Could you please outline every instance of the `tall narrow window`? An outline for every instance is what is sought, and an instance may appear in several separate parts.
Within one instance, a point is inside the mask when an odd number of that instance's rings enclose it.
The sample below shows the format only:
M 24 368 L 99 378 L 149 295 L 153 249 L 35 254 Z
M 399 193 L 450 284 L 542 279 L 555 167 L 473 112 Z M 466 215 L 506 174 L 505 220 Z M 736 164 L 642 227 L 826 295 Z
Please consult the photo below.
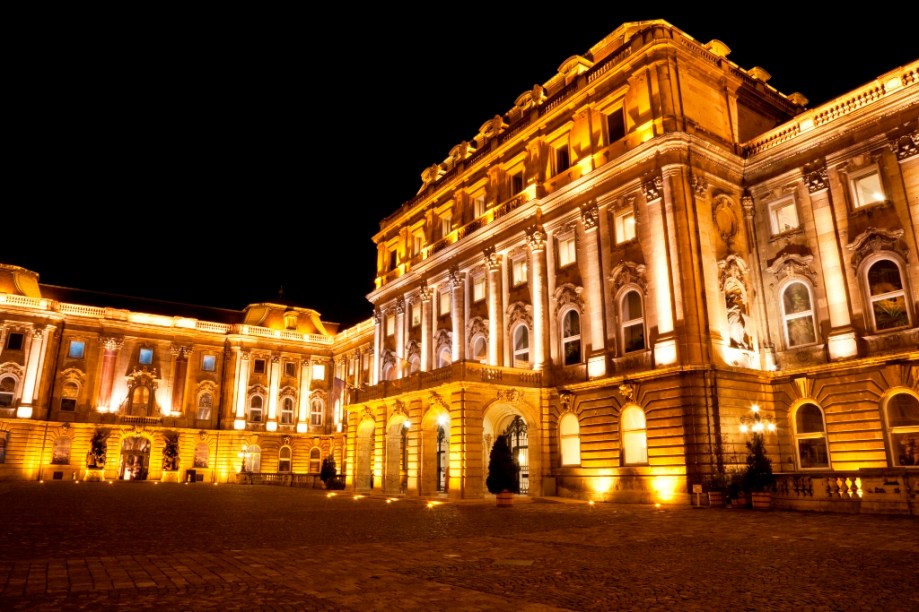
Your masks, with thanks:
M 486 210 L 485 198 L 483 194 L 479 196 L 475 197 L 473 201 L 474 205 L 474 216 L 477 218 L 485 214 Z
M 421 323 L 421 304 L 417 302 L 412 304 L 410 308 L 411 315 L 411 327 L 418 327 Z
M 291 464 L 292 452 L 290 446 L 282 446 L 279 451 L 278 468 L 278 472 L 283 473 L 291 472 Z
M 473 290 L 472 292 L 473 302 L 477 302 L 481 301 L 485 299 L 485 277 L 483 276 L 473 277 Z
M 893 465 L 908 467 L 919 467 L 919 398 L 908 393 L 903 392 L 892 395 L 887 403 L 887 417 L 891 446 Z
M 526 325 L 520 325 L 514 330 L 513 337 L 513 353 L 514 367 L 519 368 L 530 368 L 529 339 L 529 331 Z
M 294 407 L 294 400 L 290 397 L 283 397 L 281 407 L 279 418 L 279 423 L 288 425 L 293 423 Z
M 75 411 L 79 388 L 77 384 L 73 381 L 69 381 L 64 384 L 62 391 L 61 405 L 61 410 L 69 412 Z
M 452 214 L 448 212 L 441 215 L 440 219 L 441 227 L 441 236 L 444 237 L 448 236 L 452 230 Z
M 560 450 L 561 458 L 561 466 L 580 465 L 580 452 L 579 425 L 577 417 L 571 413 L 565 413 L 559 421 Z
M 448 291 L 444 291 L 439 294 L 439 315 L 443 316 L 449 314 L 451 309 L 451 293 Z
M 516 173 L 511 176 L 511 196 L 515 195 L 523 191 L 524 187 L 524 176 L 522 171 Z
M 213 404 L 213 396 L 209 393 L 203 393 L 198 397 L 197 414 L 197 419 L 202 420 L 207 420 L 211 418 L 211 412 Z
M 581 363 L 581 346 L 580 323 L 579 313 L 575 309 L 570 309 L 564 315 L 562 321 L 562 328 L 561 332 L 563 361 L 564 365 L 572 365 Z
M 787 346 L 792 347 L 812 344 L 817 341 L 814 315 L 810 291 L 807 285 L 801 282 L 792 282 L 784 290 L 782 294 L 782 304 Z
M 311 400 L 310 407 L 310 425 L 317 426 L 323 424 L 324 402 L 321 398 L 315 398 Z
M 794 198 L 787 198 L 771 204 L 769 206 L 772 231 L 773 236 L 779 234 L 795 229 L 799 226 L 799 222 Z
M 829 461 L 823 413 L 819 407 L 811 403 L 805 403 L 798 408 L 795 414 L 795 435 L 800 469 L 819 468 L 829 468 Z
M 909 315 L 906 302 L 906 297 L 899 268 L 895 262 L 887 259 L 883 259 L 870 266 L 867 275 L 868 290 L 875 330 L 879 331 L 901 327 L 909 326 Z
M 310 452 L 309 472 L 316 474 L 320 473 L 321 469 L 321 452 L 319 448 L 313 448 Z
M 646 422 L 644 411 L 637 406 L 632 405 L 627 407 L 623 410 L 621 418 L 622 438 L 622 462 L 626 465 L 643 464 L 648 462 L 648 456 Z
M 620 244 L 632 240 L 636 237 L 635 217 L 633 208 L 630 206 L 616 212 L 614 216 L 614 231 L 616 244 Z
M 567 170 L 570 166 L 570 157 L 567 137 L 554 146 L 554 174 L 558 174 Z
M 261 396 L 255 395 L 250 398 L 249 413 L 249 422 L 261 422 L 262 418 L 263 400 Z
M 576 244 L 574 234 L 570 234 L 558 239 L 558 251 L 559 267 L 564 267 L 576 262 Z
M 395 314 L 390 313 L 386 315 L 385 324 L 385 328 L 386 336 L 393 336 L 395 333 Z
M 615 142 L 625 136 L 625 125 L 623 111 L 621 107 L 617 107 L 606 115 L 606 123 L 608 139 L 609 144 Z
M 623 348 L 624 352 L 631 352 L 645 349 L 643 306 L 641 296 L 637 290 L 628 290 L 621 299 L 621 324 Z
M 522 257 L 512 260 L 511 272 L 512 276 L 512 285 L 517 286 L 527 282 L 527 268 L 526 259 Z
M 0 407 L 9 407 L 13 405 L 14 396 L 16 385 L 16 381 L 12 376 L 8 376 L 0 378 Z

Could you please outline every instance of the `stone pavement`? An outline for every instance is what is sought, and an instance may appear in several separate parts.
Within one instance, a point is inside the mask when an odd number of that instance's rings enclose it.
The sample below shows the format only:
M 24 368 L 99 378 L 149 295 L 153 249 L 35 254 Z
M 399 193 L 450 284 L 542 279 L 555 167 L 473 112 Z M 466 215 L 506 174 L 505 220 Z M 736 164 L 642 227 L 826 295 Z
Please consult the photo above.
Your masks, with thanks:
M 919 610 L 919 521 L 916 517 L 601 504 L 545 499 L 518 499 L 513 508 L 496 508 L 492 498 L 481 502 L 448 502 L 431 507 L 421 499 L 356 498 L 346 491 L 329 498 L 324 491 L 267 486 L 151 483 L 0 482 L 0 610 L 455 610 L 459 611 L 640 610 L 874 610 L 887 612 Z

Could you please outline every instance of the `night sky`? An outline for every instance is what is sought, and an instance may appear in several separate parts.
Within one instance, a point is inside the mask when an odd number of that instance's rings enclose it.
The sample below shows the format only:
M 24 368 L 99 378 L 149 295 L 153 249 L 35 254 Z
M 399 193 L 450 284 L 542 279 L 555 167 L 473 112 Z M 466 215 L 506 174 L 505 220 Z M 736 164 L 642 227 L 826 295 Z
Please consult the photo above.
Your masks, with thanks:
M 29 43 L 9 58 L 12 67 L 6 85 L 8 153 L 0 261 L 39 272 L 41 283 L 230 309 L 279 298 L 319 311 L 323 319 L 349 326 L 373 314 L 365 296 L 373 289 L 376 253 L 371 239 L 382 219 L 418 192 L 424 168 L 443 161 L 456 143 L 473 138 L 484 121 L 508 111 L 520 94 L 548 80 L 568 57 L 583 53 L 623 22 L 662 18 L 704 44 L 716 37 L 733 50 L 729 58 L 744 69 L 760 66 L 773 76 L 769 83 L 783 93 L 802 92 L 814 107 L 919 57 L 913 21 L 861 11 L 846 20 L 795 14 L 713 17 L 698 8 L 685 14 L 628 12 L 614 8 L 594 8 L 588 16 L 526 13 L 519 3 L 490 3 L 487 9 L 465 13 L 467 3 L 450 5 L 449 12 L 403 10 L 389 3 L 369 9 L 343 3 L 317 13 L 298 5 L 229 12 L 219 5 L 171 14 L 164 13 L 69 16 L 19 24 L 19 35 Z

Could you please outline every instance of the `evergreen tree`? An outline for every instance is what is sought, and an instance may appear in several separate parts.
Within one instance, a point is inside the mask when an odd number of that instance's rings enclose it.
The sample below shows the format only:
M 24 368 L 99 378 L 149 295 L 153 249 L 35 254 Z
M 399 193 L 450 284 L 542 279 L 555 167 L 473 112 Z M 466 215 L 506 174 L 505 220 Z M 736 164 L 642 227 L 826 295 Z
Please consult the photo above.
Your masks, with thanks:
M 519 482 L 518 478 L 519 468 L 514 458 L 506 435 L 499 435 L 495 441 L 490 453 L 486 486 L 489 492 L 495 494 L 505 491 L 519 493 Z

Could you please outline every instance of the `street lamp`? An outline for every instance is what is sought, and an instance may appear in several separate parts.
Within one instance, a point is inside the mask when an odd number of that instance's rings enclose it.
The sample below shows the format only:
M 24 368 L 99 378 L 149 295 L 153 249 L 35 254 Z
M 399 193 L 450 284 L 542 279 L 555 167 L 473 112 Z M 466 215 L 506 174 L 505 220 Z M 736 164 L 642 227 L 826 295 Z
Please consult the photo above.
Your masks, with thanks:
M 243 443 L 242 450 L 237 454 L 242 460 L 241 468 L 240 472 L 244 473 L 248 471 L 248 462 L 250 453 L 247 445 Z
M 776 424 L 772 421 L 763 417 L 760 413 L 760 408 L 756 403 L 751 406 L 752 417 L 748 416 L 741 416 L 740 432 L 745 434 L 752 431 L 755 434 L 761 434 L 765 431 L 776 432 Z

